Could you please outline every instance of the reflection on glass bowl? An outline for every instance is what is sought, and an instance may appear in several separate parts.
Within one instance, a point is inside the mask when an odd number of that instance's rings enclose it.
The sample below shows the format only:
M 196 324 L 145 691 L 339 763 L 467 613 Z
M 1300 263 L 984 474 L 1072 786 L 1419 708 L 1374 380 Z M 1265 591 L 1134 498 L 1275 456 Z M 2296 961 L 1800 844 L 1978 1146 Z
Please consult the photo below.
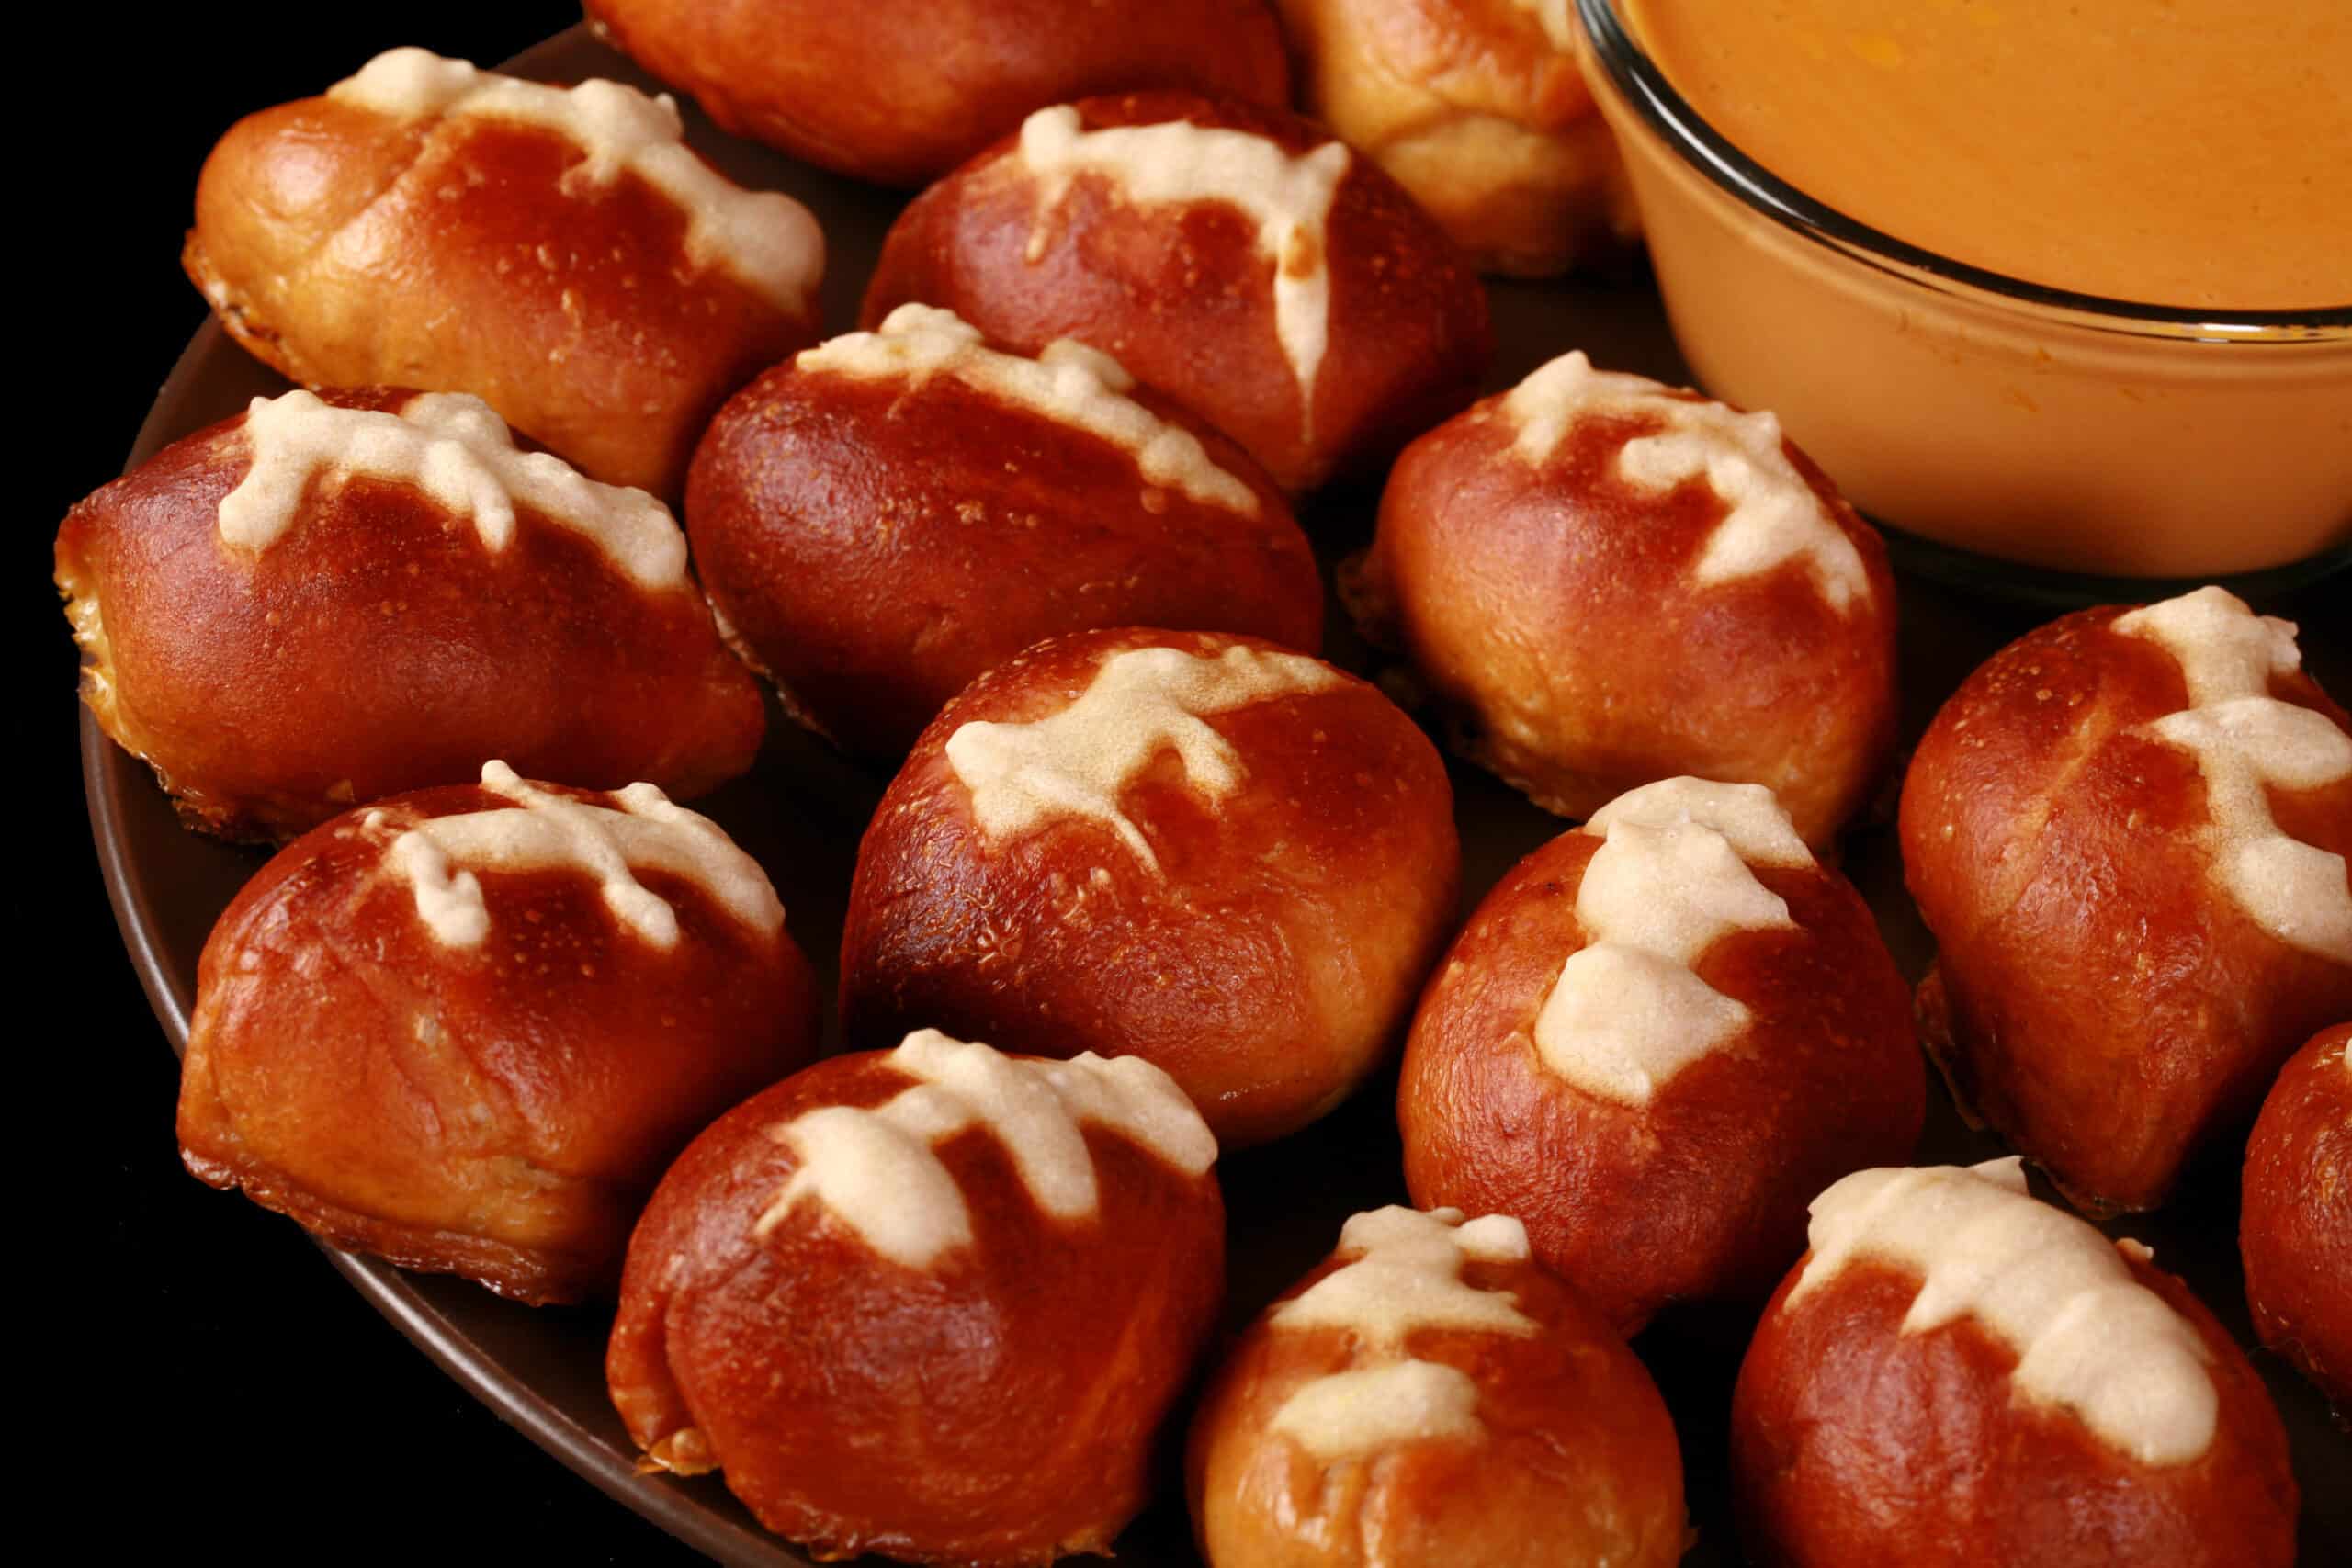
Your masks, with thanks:
M 1754 162 L 1702 119 L 1626 29 L 1620 0 L 1577 0 L 1581 64 L 1625 155 L 1675 337 L 1707 390 L 1739 406 L 1776 410 L 1790 433 L 1866 512 L 1914 536 L 1999 560 L 2072 572 L 2163 578 L 2205 577 L 2352 560 L 2352 304 L 2322 310 L 2219 311 L 2128 303 L 2030 283 L 1937 254 L 1869 227 L 1812 198 Z

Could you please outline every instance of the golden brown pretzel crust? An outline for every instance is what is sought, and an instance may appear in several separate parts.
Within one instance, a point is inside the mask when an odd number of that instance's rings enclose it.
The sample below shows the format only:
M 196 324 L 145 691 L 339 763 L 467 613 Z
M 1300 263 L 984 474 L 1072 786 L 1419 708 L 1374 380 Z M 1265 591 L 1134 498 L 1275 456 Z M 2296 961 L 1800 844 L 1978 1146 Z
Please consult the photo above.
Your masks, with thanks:
M 2289 1568 L 2294 1562 L 2298 1497 L 2283 1428 L 2258 1375 L 2214 1317 L 2177 1279 L 2126 1252 L 2134 1277 L 2191 1322 L 2206 1346 L 2221 1406 L 2211 1447 L 2187 1464 L 2151 1467 L 2096 1437 L 2073 1413 L 2017 1399 L 2009 1382 L 2017 1355 L 1967 1316 L 1919 1334 L 1899 1332 L 1920 1282 L 1917 1275 L 1868 1260 L 1855 1263 L 1791 1309 L 1785 1300 L 1804 1265 L 1792 1271 L 1759 1324 L 1738 1377 L 1732 1411 L 1732 1471 L 1744 1544 L 1763 1568 L 1973 1568 L 1991 1563 L 2060 1563 L 2132 1568 Z
M 1303 108 L 1374 158 L 1416 197 L 1485 270 L 1531 277 L 1558 273 L 1587 255 L 1623 246 L 1638 233 L 1639 220 L 1615 145 L 1589 96 L 1573 55 L 1554 43 L 1532 11 L 1512 0 L 1279 0 L 1299 62 Z
M 586 10 L 608 38 L 655 75 L 692 94 L 719 127 L 844 174 L 889 185 L 919 186 L 943 174 L 1040 107 L 1092 94 L 1148 85 L 1178 86 L 1276 107 L 1288 103 L 1288 76 L 1280 32 L 1264 0 L 1153 0 L 1148 5 L 1110 4 L 1103 0 L 589 0 Z
M 1822 847 L 1866 804 L 1892 757 L 1896 728 L 1895 592 L 1883 542 L 1797 447 L 1782 448 L 1862 558 L 1870 587 L 1841 614 L 1799 561 L 1751 577 L 1700 585 L 1693 568 L 1731 504 L 1697 480 L 1661 495 L 1634 489 L 1615 471 L 1621 447 L 1658 427 L 1647 418 L 1579 417 L 1540 467 L 1512 452 L 1517 430 L 1496 396 L 1419 437 L 1399 457 L 1383 496 L 1376 538 L 1349 592 L 1369 635 L 1409 656 L 1453 730 L 1457 748 L 1551 811 L 1579 819 L 1635 785 L 1681 774 L 1770 786 L 1808 842 Z
M 472 526 L 408 484 L 362 478 L 312 485 L 287 535 L 254 553 L 219 537 L 218 505 L 252 468 L 241 414 L 176 443 L 69 511 L 56 540 L 57 581 L 92 662 L 85 671 L 85 698 L 108 737 L 153 766 L 189 824 L 225 837 L 284 841 L 355 803 L 408 789 L 474 779 L 484 761 L 501 757 L 524 774 L 608 789 L 643 779 L 683 798 L 711 788 L 751 766 L 765 725 L 755 682 L 718 641 L 693 583 L 650 592 L 622 574 L 592 542 L 517 502 L 514 539 L 493 555 Z M 397 411 L 413 394 L 399 389 L 329 393 L 335 406 Z
M 1194 1529 L 1204 1556 L 1220 1568 L 1353 1568 L 1357 1565 L 1476 1565 L 1480 1568 L 1665 1568 L 1679 1560 L 1687 1544 L 1680 1457 L 1672 1421 L 1646 1370 L 1584 1298 L 1536 1264 L 1468 1261 L 1462 1278 L 1475 1289 L 1510 1292 L 1517 1310 L 1541 1325 L 1539 1335 L 1521 1337 L 1422 1328 L 1407 1340 L 1408 1354 L 1462 1370 L 1477 1382 L 1481 1437 L 1413 1441 L 1368 1458 L 1323 1461 L 1268 1424 L 1286 1401 L 1314 1377 L 1374 1363 L 1339 1329 L 1275 1329 L 1262 1314 L 1246 1332 L 1204 1393 L 1190 1431 L 1188 1478 Z M 1341 1264 L 1329 1258 L 1280 1299 L 1291 1300 Z
M 1571 1282 L 1626 1336 L 1674 1299 L 1761 1298 L 1804 1244 L 1807 1203 L 1826 1185 L 1856 1168 L 1908 1162 L 1925 1116 L 1926 1074 L 1910 1030 L 1907 991 L 1859 893 L 1826 868 L 1752 867 L 1758 881 L 1785 901 L 1798 930 L 1736 931 L 1710 946 L 1697 968 L 1707 984 L 1751 1009 L 1752 1023 L 1727 1045 L 1684 1068 L 1638 1108 L 1597 1096 L 1558 1076 L 1536 1053 L 1534 1024 L 1567 958 L 1588 942 L 1574 906 L 1599 836 L 1570 831 L 1532 852 L 1488 895 L 1440 965 L 1414 1020 L 1398 1093 L 1407 1181 L 1417 1204 L 1515 1214 L 1525 1224 L 1535 1256 Z
M 2352 1410 L 2352 1073 L 2344 1057 L 2352 1047 L 2352 1022 L 2321 1032 L 2290 1060 L 2266 1100 L 2247 1148 L 2242 1187 L 2241 1241 L 2247 1300 L 2263 1344 L 2284 1356 L 2327 1394 L 2342 1422 Z
M 1274 650 L 1256 638 L 1131 629 L 1077 634 L 1046 642 L 979 679 L 933 720 L 885 795 L 862 845 L 843 931 L 842 1009 L 851 1042 L 876 1045 L 922 1025 L 1035 1055 L 1141 1055 L 1173 1075 L 1227 1147 L 1282 1135 L 1327 1112 L 1391 1050 L 1454 915 L 1460 863 L 1448 783 L 1433 746 L 1371 684 L 1342 675 L 1334 686 L 1206 717 L 1239 756 L 1243 784 L 1216 806 L 1189 785 L 1175 753 L 1163 750 L 1122 794 L 1121 808 L 1142 827 L 1166 875 L 1155 877 L 1101 821 L 1069 817 L 1001 844 L 983 840 L 965 786 L 944 759 L 946 739 L 967 721 L 1027 722 L 1060 711 L 1114 652 L 1164 645 L 1208 659 L 1237 644 Z
M 668 1160 L 724 1108 L 809 1059 L 816 1048 L 817 1000 L 810 968 L 790 938 L 750 930 L 689 879 L 642 868 L 637 879 L 677 911 L 679 942 L 662 951 L 620 925 L 585 870 L 474 871 L 491 918 L 481 947 L 443 947 L 421 918 L 408 880 L 384 860 L 391 840 L 421 819 L 514 806 L 477 785 L 410 793 L 334 819 L 279 852 L 229 905 L 204 947 L 177 1115 L 183 1159 L 194 1174 L 294 1218 L 334 1246 L 379 1254 L 406 1268 L 464 1274 L 503 1294 L 539 1303 L 612 1292 L 631 1226 Z
M 827 1060 L 742 1104 L 696 1139 L 664 1179 L 634 1237 L 606 1367 L 612 1395 L 633 1438 L 664 1467 L 690 1472 L 715 1468 L 763 1524 L 830 1558 L 873 1551 L 921 1563 L 1041 1564 L 1068 1552 L 1102 1551 L 1147 1498 L 1150 1444 L 1210 1331 L 1223 1291 L 1223 1210 L 1214 1172 L 1191 1177 L 1113 1133 L 1086 1127 L 1102 1202 L 1094 1220 L 1058 1222 L 1041 1212 L 995 1136 L 972 1129 L 933 1145 L 968 1203 L 976 1242 L 917 1270 L 884 1259 L 815 1202 L 801 1202 L 763 1241 L 752 1230 L 797 1168 L 796 1156 L 770 1131 L 819 1106 L 874 1107 L 910 1084 L 876 1053 Z
M 1901 837 L 1907 884 L 1940 953 L 1918 995 L 1919 1032 L 1962 1103 L 2046 1169 L 2078 1206 L 2140 1210 L 2162 1203 L 2189 1152 L 2250 1119 L 2280 1065 L 2312 1033 L 2352 1013 L 2352 967 L 2287 945 L 2254 923 L 2211 879 L 2205 780 L 2194 755 L 2138 728 L 2187 705 L 2186 682 L 2173 656 L 2158 643 L 2108 629 L 2124 608 L 2109 606 L 2072 614 L 2009 645 L 1963 682 L 1929 726 L 1912 760 L 1902 794 Z M 2352 857 L 2352 779 L 2308 791 L 2267 790 L 2273 817 L 2285 832 L 2324 850 Z M 2270 694 L 2352 728 L 2344 712 L 2302 672 L 2271 679 Z
M 1199 437 L 1216 466 L 1244 481 L 1258 499 L 1254 518 L 1140 479 L 1134 455 L 1113 443 L 940 374 L 919 384 L 797 370 L 789 361 L 771 370 L 728 404 L 703 440 L 689 477 L 686 513 L 697 567 L 735 638 L 786 694 L 788 705 L 851 751 L 899 758 L 944 704 L 981 673 L 1045 637 L 1093 627 L 1145 625 L 1249 633 L 1312 653 L 1320 649 L 1322 591 L 1310 547 L 1272 481 L 1233 444 L 1147 388 L 1127 396 Z
M 472 393 L 591 477 L 676 499 L 695 440 L 723 400 L 762 368 L 816 338 L 815 310 L 789 316 L 719 266 L 695 264 L 685 252 L 686 215 L 669 197 L 631 172 L 602 184 L 565 179 L 584 153 L 554 130 L 477 116 L 407 120 L 318 96 L 247 116 L 226 133 L 204 164 L 183 265 L 229 332 L 255 356 L 295 381 L 312 388 L 384 383 Z
M 901 302 L 946 306 L 994 339 L 1032 354 L 1057 337 L 1075 337 L 1114 356 L 1130 373 L 1198 412 L 1249 450 L 1287 491 L 1309 491 L 1338 474 L 1372 471 L 1408 439 L 1466 404 L 1492 351 L 1485 296 L 1466 258 L 1391 178 L 1363 158 L 1352 158 L 1332 205 L 1322 258 L 1330 270 L 1328 347 L 1314 385 L 1310 437 L 1304 430 L 1298 382 L 1276 336 L 1272 261 L 1257 248 L 1258 222 L 1229 203 L 1133 204 L 1100 174 L 1080 173 L 1057 206 L 1042 210 L 1041 186 L 1017 157 L 1017 137 L 1007 137 L 918 197 L 892 227 L 865 300 L 863 321 L 871 327 Z M 1295 115 L 1173 91 L 1086 99 L 1077 105 L 1085 130 L 1180 120 L 1263 135 L 1296 156 L 1331 141 L 1329 134 Z M 1047 241 L 1033 258 L 1033 234 Z

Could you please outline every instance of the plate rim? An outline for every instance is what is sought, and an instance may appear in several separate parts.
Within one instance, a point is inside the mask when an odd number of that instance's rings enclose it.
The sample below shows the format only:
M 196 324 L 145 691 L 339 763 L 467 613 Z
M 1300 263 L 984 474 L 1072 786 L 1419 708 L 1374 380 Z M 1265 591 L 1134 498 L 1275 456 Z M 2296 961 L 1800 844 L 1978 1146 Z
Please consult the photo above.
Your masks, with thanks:
M 730 1568 L 814 1568 L 783 1538 L 752 1529 L 678 1487 L 644 1474 L 572 1419 L 433 1305 L 412 1280 L 390 1263 L 342 1251 L 302 1233 L 365 1302 L 446 1375 L 546 1454 L 684 1544 Z M 149 768 L 107 738 L 86 702 L 76 701 L 80 759 L 85 812 L 102 882 L 126 955 L 175 1059 L 185 1058 L 195 998 L 165 959 L 152 893 L 133 873 L 122 807 L 126 789 L 149 785 Z M 167 413 L 185 389 L 220 354 L 235 352 L 216 315 L 208 313 L 176 358 L 148 408 L 120 470 L 128 476 L 181 434 Z M 592 31 L 584 21 L 556 32 L 502 63 L 500 69 L 528 70 L 534 55 L 571 45 Z
M 687 1546 L 731 1568 L 814 1568 L 781 1538 L 753 1531 L 696 1497 L 640 1473 L 437 1309 L 402 1271 L 385 1262 L 343 1251 L 302 1234 L 369 1305 L 445 1374 L 542 1451 Z M 121 806 L 125 789 L 147 785 L 146 766 L 107 738 L 85 702 L 77 716 L 85 808 L 100 874 L 125 952 L 175 1059 L 185 1058 L 194 1002 L 161 951 L 152 897 L 132 871 Z M 124 471 L 134 469 L 164 444 L 161 411 L 225 337 L 217 321 L 208 318 L 174 366 L 141 430 Z

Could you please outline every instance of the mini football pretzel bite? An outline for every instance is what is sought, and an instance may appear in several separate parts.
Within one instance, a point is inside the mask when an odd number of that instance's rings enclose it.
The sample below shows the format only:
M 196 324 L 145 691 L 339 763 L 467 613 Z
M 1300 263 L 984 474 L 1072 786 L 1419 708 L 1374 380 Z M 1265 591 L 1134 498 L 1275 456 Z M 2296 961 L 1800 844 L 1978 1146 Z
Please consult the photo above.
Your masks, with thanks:
M 1922 737 L 1903 787 L 1900 830 L 1906 883 L 1940 951 L 1917 997 L 1920 1032 L 1962 1106 L 2045 1169 L 2077 1205 L 2098 1212 L 2157 1206 L 2195 1149 L 2245 1127 L 2286 1058 L 2317 1032 L 2352 1012 L 2352 719 L 2302 671 L 2293 627 L 2211 586 L 2152 606 L 2085 609 L 2036 630 L 1997 653 L 1958 688 Z
M 406 789 L 469 781 L 493 757 L 529 775 L 607 789 L 642 779 L 683 796 L 701 793 L 750 768 L 765 727 L 756 682 L 722 645 L 686 568 L 685 537 L 651 495 L 588 481 L 552 455 L 519 450 L 495 412 L 470 396 L 371 389 L 254 400 L 247 412 L 181 440 L 71 509 L 55 542 L 56 580 L 83 649 L 85 700 L 109 738 L 153 766 L 188 825 L 229 838 L 284 841 L 355 804 Z
M 1908 992 L 1861 897 L 1838 874 L 1820 866 L 1764 788 L 1676 778 L 1631 791 L 1526 858 L 1487 897 L 1438 968 L 1413 1023 L 1398 1091 L 1406 1179 L 1416 1202 L 1512 1212 L 1523 1219 L 1536 1255 L 1630 1336 L 1671 1300 L 1763 1298 L 1804 1245 L 1806 1202 L 1831 1179 L 1865 1165 L 1909 1158 L 1925 1118 L 1926 1072 L 1910 1029 Z
M 1737 1380 L 1730 1418 L 1734 1495 L 1749 1559 L 1765 1568 L 1945 1568 L 2096 1564 L 2127 1568 L 2287 1568 L 2295 1562 L 2298 1496 L 2284 1430 L 2259 1376 L 2212 1314 L 2137 1241 L 2110 1242 L 2086 1223 L 2030 1197 L 2015 1157 L 1977 1166 L 1858 1171 L 1823 1192 L 1812 1207 L 1811 1250 L 1782 1283 L 1758 1325 Z
M 763 1524 L 829 1560 L 873 1551 L 912 1562 L 1013 1568 L 1075 1553 L 1102 1553 L 1147 1499 L 1152 1443 L 1210 1331 L 1223 1292 L 1224 1224 L 1211 1133 L 1168 1076 L 1138 1059 L 1023 1059 L 923 1030 L 891 1050 L 832 1057 L 752 1098 L 699 1136 L 663 1179 L 634 1237 L 606 1364 L 611 1398 L 651 1465 L 685 1474 L 716 1470 Z
M 1032 354 L 1064 337 L 1092 346 L 1233 437 L 1291 493 L 1313 490 L 1339 473 L 1375 471 L 1404 442 L 1468 402 L 1492 348 L 1485 296 L 1466 258 L 1390 177 L 1310 122 L 1282 112 L 1172 91 L 1092 98 L 1036 110 L 1019 130 L 916 197 L 891 230 L 864 303 L 869 327 L 909 300 L 946 307 L 1007 347 Z
M 323 95 L 254 114 L 232 127 L 205 163 L 183 265 L 228 332 L 256 357 L 303 386 L 401 385 L 479 395 L 515 426 L 596 479 L 676 498 L 695 438 L 722 400 L 761 369 L 815 338 L 824 242 L 812 216 L 790 197 L 736 187 L 684 144 L 675 105 L 605 79 L 566 89 L 511 78 L 412 48 L 388 51 Z
M 1377 689 L 1319 660 L 1238 636 L 1123 628 L 1047 640 L 978 679 L 933 719 L 885 794 L 861 845 L 842 942 L 842 1013 L 852 1043 L 888 1040 L 924 1019 L 1034 1055 L 1140 1055 L 1170 1073 L 1228 1147 L 1291 1133 L 1331 1109 L 1392 1050 L 1454 914 L 1460 864 L 1450 786 L 1433 746 Z
M 812 1057 L 818 1042 L 815 984 L 765 874 L 714 825 L 641 784 L 608 795 L 529 782 L 493 761 L 478 784 L 415 791 L 344 815 L 288 845 L 249 883 L 218 921 L 203 952 L 177 1116 L 184 1163 L 200 1178 L 292 1217 L 323 1239 L 414 1269 L 459 1274 L 532 1303 L 612 1293 L 631 1227 L 665 1166 L 712 1118 Z
M 1110 10 L 1090 0 L 588 0 L 586 10 L 600 32 L 660 78 L 691 94 L 718 126 L 840 173 L 893 186 L 917 186 L 941 175 L 1041 107 L 1090 94 L 1148 85 L 1180 86 L 1272 106 L 1287 104 L 1288 74 L 1280 31 L 1264 0 L 1156 0 Z
M 1413 195 L 1486 271 L 1525 276 L 1555 275 L 1589 254 L 1621 247 L 1638 233 L 1639 221 L 1621 158 L 1577 69 L 1568 0 L 1279 0 L 1301 61 L 1303 107 L 1374 160 Z
M 2335 1406 L 2339 1425 L 2352 1417 L 2352 1022 L 2319 1033 L 2289 1061 L 2266 1100 L 2247 1147 L 2242 1184 L 2241 1247 L 2247 1301 L 2259 1338 L 2317 1384 Z
M 1896 718 L 1894 590 L 1882 541 L 1765 413 L 1746 413 L 1643 378 L 1594 369 L 1581 352 L 1565 355 L 1415 441 L 1397 460 L 1383 496 L 1374 545 L 1341 584 L 1369 638 L 1408 658 L 1464 754 L 1556 814 L 1579 819 L 1634 786 L 1683 774 L 1769 786 L 1809 844 L 1825 847 L 1870 798 L 1893 751 Z
M 873 332 L 839 336 L 773 369 L 728 404 L 703 440 L 690 475 L 686 516 L 697 567 L 733 643 L 778 684 L 787 709 L 853 752 L 899 758 L 944 704 L 978 675 L 1046 637 L 1094 627 L 1144 625 L 1250 633 L 1312 653 L 1319 648 L 1323 593 L 1310 547 L 1272 480 L 1233 444 L 1134 381 L 1110 358 L 1074 342 L 1056 342 L 1035 359 L 994 349 L 948 310 L 906 304 Z
M 1349 1219 L 1336 1252 L 1253 1323 L 1211 1382 L 1192 1425 L 1187 1474 L 1195 1534 L 1212 1568 L 1668 1568 L 1687 1546 L 1679 1452 L 1671 1419 L 1645 1369 L 1582 1297 L 1530 1259 L 1527 1235 L 1512 1217 L 1389 1207 Z

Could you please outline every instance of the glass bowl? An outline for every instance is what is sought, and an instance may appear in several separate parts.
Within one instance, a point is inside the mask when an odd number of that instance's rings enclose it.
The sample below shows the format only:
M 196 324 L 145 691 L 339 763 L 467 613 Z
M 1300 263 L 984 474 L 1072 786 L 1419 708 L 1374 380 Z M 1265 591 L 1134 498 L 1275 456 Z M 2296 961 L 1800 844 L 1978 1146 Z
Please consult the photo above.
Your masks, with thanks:
M 1870 228 L 1811 198 L 1742 153 L 1695 113 L 1631 36 L 1613 0 L 1577 0 L 1580 63 L 1627 164 L 1675 338 L 1708 392 L 1742 407 L 1776 411 L 1788 432 L 1867 513 L 1936 544 L 2037 569 L 2134 578 L 2213 578 L 2302 566 L 2302 577 L 2352 562 L 2352 304 L 2325 310 L 2212 311 L 2137 304 L 2047 288 L 1954 261 Z

